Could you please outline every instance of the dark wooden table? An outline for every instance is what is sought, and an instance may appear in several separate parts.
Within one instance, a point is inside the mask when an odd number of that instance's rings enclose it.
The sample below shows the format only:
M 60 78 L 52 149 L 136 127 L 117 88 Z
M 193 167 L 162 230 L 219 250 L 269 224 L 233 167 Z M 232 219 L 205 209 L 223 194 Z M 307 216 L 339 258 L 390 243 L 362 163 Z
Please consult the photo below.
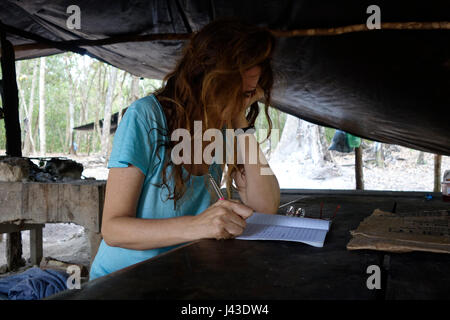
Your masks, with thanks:
M 324 202 L 324 216 L 328 217 L 333 214 L 337 205 L 341 205 L 322 249 L 299 243 L 278 241 L 208 240 L 193 242 L 156 257 L 84 284 L 80 290 L 67 290 L 49 298 L 52 299 L 275 299 L 361 299 L 366 300 L 381 299 L 450 299 L 450 255 L 418 252 L 400 254 L 366 250 L 348 251 L 346 246 L 351 237 L 349 231 L 357 228 L 358 224 L 376 208 L 390 212 L 396 203 L 396 212 L 409 212 L 424 209 L 450 209 L 450 204 L 442 201 L 439 194 L 429 193 L 434 196 L 432 200 L 425 200 L 426 193 L 416 192 L 333 191 L 327 190 L 284 190 L 282 194 L 282 204 L 303 197 L 295 205 L 305 207 L 307 216 L 319 216 L 320 203 Z M 366 284 L 369 275 L 366 268 L 371 265 L 378 265 L 382 271 L 382 289 L 369 291 Z

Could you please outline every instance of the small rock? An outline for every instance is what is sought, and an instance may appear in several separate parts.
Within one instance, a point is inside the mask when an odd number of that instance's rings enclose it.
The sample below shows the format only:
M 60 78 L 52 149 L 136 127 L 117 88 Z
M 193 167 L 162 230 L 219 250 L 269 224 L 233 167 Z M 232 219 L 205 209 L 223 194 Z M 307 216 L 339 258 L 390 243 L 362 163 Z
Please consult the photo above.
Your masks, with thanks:
M 2 159 L 0 159 L 0 181 L 7 182 L 16 182 L 24 180 L 28 178 L 30 166 L 29 165 L 29 160 L 23 158 L 17 157 L 5 157 Z

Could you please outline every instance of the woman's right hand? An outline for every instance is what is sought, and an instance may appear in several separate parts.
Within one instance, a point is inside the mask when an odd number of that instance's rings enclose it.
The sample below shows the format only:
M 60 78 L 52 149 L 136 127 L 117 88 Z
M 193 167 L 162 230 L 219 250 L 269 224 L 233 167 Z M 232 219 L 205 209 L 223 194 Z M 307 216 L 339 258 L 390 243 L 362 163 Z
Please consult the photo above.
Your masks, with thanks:
M 253 214 L 253 209 L 245 205 L 238 202 L 227 200 L 219 200 L 214 204 L 194 218 L 195 227 L 198 231 L 200 238 L 228 239 L 241 235 L 247 225 L 245 220 Z

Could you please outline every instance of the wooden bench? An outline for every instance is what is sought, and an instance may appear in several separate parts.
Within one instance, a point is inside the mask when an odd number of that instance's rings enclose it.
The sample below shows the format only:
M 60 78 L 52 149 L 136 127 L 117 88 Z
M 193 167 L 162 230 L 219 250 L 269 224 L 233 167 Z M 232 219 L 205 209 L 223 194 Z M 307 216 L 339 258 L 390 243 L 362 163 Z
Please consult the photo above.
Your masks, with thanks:
M 30 259 L 32 265 L 39 265 L 42 259 L 43 255 L 43 243 L 42 230 L 45 225 L 43 224 L 26 224 L 18 225 L 10 223 L 0 223 L 0 234 L 7 233 L 20 232 L 26 230 L 30 230 Z M 7 258 L 8 269 L 12 269 L 12 262 L 8 253 Z
M 94 258 L 101 240 L 101 218 L 102 214 L 106 181 L 100 180 L 78 180 L 70 182 L 40 183 L 41 182 L 0 182 L 0 225 L 6 224 L 10 225 L 21 221 L 23 225 L 33 225 L 38 224 L 43 225 L 47 223 L 74 223 L 78 225 L 83 226 L 88 237 L 91 249 L 91 260 Z M 18 257 L 11 259 L 17 261 Z M 16 237 L 13 231 L 9 231 Z

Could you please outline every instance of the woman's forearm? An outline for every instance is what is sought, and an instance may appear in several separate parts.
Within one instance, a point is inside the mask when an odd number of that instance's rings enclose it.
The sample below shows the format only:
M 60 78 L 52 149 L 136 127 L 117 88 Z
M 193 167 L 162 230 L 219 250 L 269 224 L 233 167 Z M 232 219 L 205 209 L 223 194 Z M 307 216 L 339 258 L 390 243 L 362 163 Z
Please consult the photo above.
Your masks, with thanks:
M 244 163 L 245 175 L 245 189 L 243 190 L 245 202 L 244 203 L 252 208 L 256 211 L 267 213 L 276 213 L 278 209 L 280 201 L 280 190 L 278 181 L 276 177 L 273 173 L 264 155 L 260 149 L 255 137 L 251 134 L 247 134 L 243 135 L 238 135 L 237 138 L 238 152 L 246 155 L 242 159 Z
M 103 222 L 102 229 L 102 234 L 105 242 L 110 246 L 119 247 L 136 250 L 146 250 L 174 245 L 196 240 L 200 238 L 198 231 L 195 226 L 194 220 L 195 216 L 185 216 L 163 219 L 143 219 L 125 216 L 111 218 Z

